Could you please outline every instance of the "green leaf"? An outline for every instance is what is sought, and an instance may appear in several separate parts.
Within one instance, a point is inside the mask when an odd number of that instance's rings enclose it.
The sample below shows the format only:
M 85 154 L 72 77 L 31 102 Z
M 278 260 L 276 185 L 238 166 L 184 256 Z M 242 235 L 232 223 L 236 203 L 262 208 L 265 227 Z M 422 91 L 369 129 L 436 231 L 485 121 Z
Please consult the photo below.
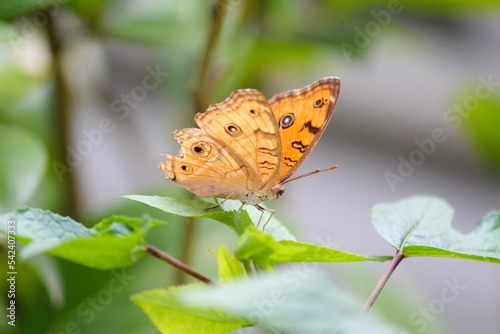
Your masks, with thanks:
M 44 252 L 93 268 L 105 270 L 119 268 L 133 264 L 146 253 L 146 244 L 144 238 L 148 230 L 162 222 L 146 218 L 142 219 L 119 216 L 112 216 L 103 220 L 90 230 L 68 217 L 64 217 L 50 212 L 31 208 L 25 208 L 0 216 L 0 231 L 7 233 L 9 225 L 15 225 L 15 233 L 18 240 L 28 244 L 19 252 L 22 260 Z
M 246 275 L 245 269 L 242 263 L 238 261 L 235 257 L 230 254 L 225 246 L 221 246 L 216 254 L 218 262 L 218 274 L 220 282 L 226 282 L 233 281 L 234 278 L 247 276 Z
M 68 1 L 68 5 L 72 10 L 80 15 L 80 17 L 83 17 L 92 22 L 96 20 L 100 17 L 107 7 L 111 1 L 109 0 L 71 0 L 73 1 Z
M 131 297 L 132 301 L 141 307 L 161 333 L 176 334 L 224 334 L 236 329 L 247 326 L 249 324 L 240 318 L 214 309 L 206 309 L 195 306 L 189 306 L 181 302 L 178 297 L 179 292 L 188 291 L 196 292 L 202 290 L 203 285 L 189 285 L 181 287 L 174 287 L 167 289 L 159 289 L 141 292 Z
M 90 231 L 84 226 L 67 217 L 63 217 L 56 214 L 38 209 L 26 207 L 4 215 L 0 216 L 0 230 L 6 232 L 8 226 L 15 226 L 15 231 L 16 239 L 24 243 L 29 243 L 29 245 L 23 248 L 23 252 L 27 258 L 31 254 L 37 254 L 41 252 L 54 247 L 54 245 L 62 243 L 78 237 L 87 237 L 92 235 Z
M 184 3 L 160 1 L 156 2 L 154 6 L 146 6 L 139 10 L 131 9 L 108 11 L 101 21 L 101 30 L 105 33 L 115 38 L 124 39 L 141 43 L 148 43 L 156 45 L 169 45 L 174 47 L 178 50 L 185 56 L 191 53 L 198 48 L 203 41 L 203 37 L 199 35 L 199 27 L 205 27 L 209 22 L 206 13 L 193 3 Z M 198 26 L 193 26 L 190 22 L 197 22 Z M 187 39 L 191 43 L 184 43 Z M 191 9 L 186 11 L 187 6 Z
M 267 234 L 271 235 L 275 240 L 296 240 L 295 236 L 277 219 L 274 210 L 268 209 L 262 204 L 259 205 L 269 211 L 262 212 L 255 207 L 250 205 L 243 206 L 245 212 L 246 212 L 253 223 L 245 227 L 243 231 L 250 226 L 257 226 Z M 225 210 L 236 210 L 241 206 L 241 202 L 234 200 L 236 201 L 227 201 L 222 205 Z
M 56 16 L 62 12 L 62 7 L 67 4 L 75 11 L 82 16 L 89 18 L 94 19 L 110 1 L 108 0 L 95 0 L 87 1 L 85 7 L 83 4 L 83 0 L 72 1 L 66 0 L 2 0 L 0 3 L 0 19 L 11 19 L 21 15 L 28 14 L 32 12 L 36 12 L 38 17 L 38 21 L 33 20 L 33 22 L 24 21 L 23 24 L 30 27 L 30 29 L 42 29 L 45 24 L 38 23 L 44 18 L 48 19 L 49 15 Z
M 2 135 L 2 141 L 0 141 L 0 211 L 3 212 L 13 210 L 27 202 L 34 192 L 42 179 L 47 165 L 47 153 L 44 147 L 38 139 L 22 129 L 12 126 L 0 125 L 0 132 Z
M 209 208 L 214 204 L 209 202 L 198 199 L 194 200 L 155 196 L 130 195 L 122 197 L 140 202 L 159 209 L 165 212 L 185 217 L 208 218 L 219 221 L 229 226 L 237 233 L 242 232 L 246 226 L 253 224 L 247 215 L 234 211 L 225 211 L 219 206 L 213 208 Z
M 277 241 L 270 235 L 264 233 L 254 227 L 249 227 L 240 238 L 235 252 L 236 258 L 243 262 L 248 261 L 253 261 L 263 268 L 270 269 L 277 263 L 290 262 L 341 262 L 364 261 L 385 261 L 391 257 L 368 257 L 349 253 L 322 246 L 290 240 L 283 240 Z
M 372 220 L 376 229 L 392 246 L 401 251 L 406 256 L 431 256 L 452 257 L 500 263 L 500 212 L 492 212 L 486 215 L 469 234 L 463 234 L 453 229 L 451 225 L 454 210 L 444 200 L 429 196 L 416 196 L 390 204 L 379 204 L 374 207 L 372 213 Z
M 252 206 L 247 205 L 242 210 L 242 203 L 236 200 L 226 200 L 217 207 L 209 208 L 215 204 L 198 199 L 194 200 L 155 196 L 130 195 L 122 197 L 140 202 L 159 209 L 165 212 L 186 217 L 209 218 L 222 222 L 234 230 L 237 235 L 241 235 L 248 226 L 253 226 L 258 223 L 262 219 L 266 232 L 271 234 L 278 240 L 284 239 L 295 240 L 295 237 L 273 216 L 269 219 L 264 216 L 270 212 L 263 213 Z M 267 219 L 270 220 L 265 224 Z
M 263 274 L 252 280 L 242 280 L 220 286 L 208 286 L 195 290 L 182 291 L 179 295 L 180 300 L 197 307 L 216 308 L 235 316 L 245 318 L 250 322 L 271 330 L 286 333 L 314 334 L 321 333 L 341 333 L 400 334 L 404 332 L 385 322 L 374 314 L 364 312 L 361 303 L 331 284 L 325 274 L 316 268 L 305 268 L 303 272 L 299 273 L 290 268 L 284 268 L 281 272 L 270 274 Z
M 464 115 L 464 122 L 468 129 L 474 143 L 479 150 L 498 172 L 500 169 L 500 137 L 499 133 L 500 125 L 500 100 L 498 99 L 479 100 L 477 108 Z M 470 96 L 469 93 L 464 99 Z
M 33 0 L 2 0 L 0 3 L 0 19 L 10 19 L 20 15 L 28 13 L 35 10 L 41 10 L 42 6 L 39 4 L 44 2 L 43 1 Z
M 431 13 L 437 15 L 437 14 L 446 15 L 452 15 L 458 12 L 462 12 L 466 11 L 470 12 L 474 11 L 479 12 L 486 12 L 498 8 L 498 2 L 493 0 L 480 0 L 476 2 L 471 2 L 466 0 L 444 1 L 439 1 L 425 0 L 423 1 L 419 1 L 415 3 L 408 3 L 408 7 L 413 11 L 420 13 L 425 12 Z
M 220 206 L 218 206 L 210 209 L 208 208 L 214 204 L 203 200 L 195 199 L 195 200 L 156 196 L 132 195 L 122 196 L 122 197 L 143 203 L 148 205 L 173 214 L 186 217 L 204 217 L 211 214 L 224 212 L 223 211 Z

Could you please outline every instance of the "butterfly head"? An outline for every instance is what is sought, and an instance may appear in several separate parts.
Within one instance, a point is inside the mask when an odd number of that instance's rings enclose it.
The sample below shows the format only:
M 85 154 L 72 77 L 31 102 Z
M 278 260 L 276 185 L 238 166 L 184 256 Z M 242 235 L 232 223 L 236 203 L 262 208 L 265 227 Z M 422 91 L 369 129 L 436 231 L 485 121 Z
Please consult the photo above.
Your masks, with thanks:
M 279 183 L 279 184 L 274 185 L 271 189 L 271 192 L 274 198 L 280 198 L 283 194 L 285 190 L 285 189 L 284 185 Z

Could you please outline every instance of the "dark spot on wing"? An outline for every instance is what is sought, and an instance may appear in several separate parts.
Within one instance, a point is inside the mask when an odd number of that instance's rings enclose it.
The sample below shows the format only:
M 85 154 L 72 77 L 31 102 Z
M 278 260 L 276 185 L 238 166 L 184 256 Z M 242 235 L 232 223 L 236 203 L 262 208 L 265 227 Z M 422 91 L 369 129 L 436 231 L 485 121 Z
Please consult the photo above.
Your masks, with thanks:
M 301 153 L 305 153 L 306 149 L 307 149 L 308 145 L 304 145 L 301 141 L 296 141 L 292 142 L 291 146 L 296 149 L 300 151 Z
M 305 123 L 301 129 L 301 131 L 305 129 L 306 129 L 311 133 L 315 135 L 316 134 L 320 131 L 321 128 L 313 126 L 311 122 L 309 121 Z

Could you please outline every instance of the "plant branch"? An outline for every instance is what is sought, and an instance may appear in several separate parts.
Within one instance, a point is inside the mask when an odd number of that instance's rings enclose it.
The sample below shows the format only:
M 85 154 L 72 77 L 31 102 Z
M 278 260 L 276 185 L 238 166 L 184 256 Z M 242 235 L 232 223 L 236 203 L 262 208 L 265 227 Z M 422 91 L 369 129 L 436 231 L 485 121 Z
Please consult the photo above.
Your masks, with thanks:
M 190 263 L 193 253 L 193 247 L 197 229 L 197 223 L 194 218 L 190 217 L 185 217 L 185 224 L 182 224 L 183 239 L 181 243 L 181 252 L 180 258 L 182 262 L 186 263 Z M 184 284 L 186 280 L 185 272 L 181 271 L 177 271 L 174 278 L 174 283 L 177 285 Z
M 178 260 L 170 255 L 151 245 L 147 245 L 147 251 L 152 255 L 158 258 L 163 260 L 184 272 L 205 283 L 213 284 L 214 282 L 186 264 Z
M 197 83 L 193 94 L 194 104 L 196 109 L 195 112 L 203 112 L 207 105 L 207 92 L 206 77 L 212 60 L 215 47 L 219 38 L 223 20 L 227 5 L 227 0 L 215 0 L 215 2 L 212 6 L 212 19 L 209 33 L 201 61 L 200 70 Z M 193 242 L 196 232 L 197 222 L 192 218 L 187 218 L 187 223 L 184 228 L 182 247 L 181 254 L 181 259 L 186 263 L 190 261 L 192 254 Z M 184 283 L 185 276 L 182 272 L 178 272 L 174 280 L 178 284 Z
M 403 259 L 405 255 L 399 250 L 398 250 L 387 268 L 366 302 L 364 306 L 364 311 L 369 311 L 385 285 L 396 268 Z
M 56 159 L 64 161 L 66 154 L 66 148 L 70 143 L 70 123 L 71 103 L 69 95 L 69 86 L 65 76 L 62 55 L 64 42 L 60 35 L 56 18 L 51 15 L 47 15 L 48 19 L 47 26 L 47 31 L 53 66 L 54 76 L 54 110 L 55 110 L 53 122 L 56 135 L 57 150 Z M 64 204 L 63 213 L 77 219 L 79 212 L 78 207 L 77 188 L 74 170 L 64 173 L 59 177 L 62 187 Z
M 216 0 L 212 6 L 212 17 L 210 29 L 206 45 L 203 53 L 198 80 L 194 93 L 194 101 L 197 112 L 203 112 L 207 105 L 207 97 L 208 95 L 206 91 L 208 87 L 206 84 L 206 78 L 213 56 L 216 44 L 219 38 L 222 25 L 228 4 L 228 0 Z

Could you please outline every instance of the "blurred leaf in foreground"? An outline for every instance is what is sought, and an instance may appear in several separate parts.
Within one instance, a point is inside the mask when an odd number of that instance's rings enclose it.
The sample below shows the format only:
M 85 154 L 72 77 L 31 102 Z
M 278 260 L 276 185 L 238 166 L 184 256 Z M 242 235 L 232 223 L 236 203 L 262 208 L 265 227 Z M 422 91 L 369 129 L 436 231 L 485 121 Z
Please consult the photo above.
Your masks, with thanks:
M 307 270 L 299 275 L 291 268 L 283 267 L 280 272 L 269 274 L 263 274 L 252 280 L 242 280 L 221 286 L 208 286 L 195 290 L 182 291 L 179 295 L 179 299 L 192 307 L 211 309 L 218 309 L 234 316 L 245 318 L 250 322 L 275 332 L 310 334 L 323 333 L 369 333 L 400 334 L 404 332 L 371 313 L 364 312 L 362 304 L 331 284 L 329 280 L 324 273 L 317 269 Z
M 131 297 L 132 301 L 141 307 L 161 333 L 176 334 L 225 334 L 242 327 L 248 326 L 247 322 L 241 318 L 219 310 L 202 308 L 188 305 L 179 300 L 178 296 L 180 292 L 187 291 L 191 291 L 196 294 L 198 291 L 202 291 L 202 285 L 188 285 L 181 287 L 174 287 L 167 289 L 160 289 L 141 292 Z

